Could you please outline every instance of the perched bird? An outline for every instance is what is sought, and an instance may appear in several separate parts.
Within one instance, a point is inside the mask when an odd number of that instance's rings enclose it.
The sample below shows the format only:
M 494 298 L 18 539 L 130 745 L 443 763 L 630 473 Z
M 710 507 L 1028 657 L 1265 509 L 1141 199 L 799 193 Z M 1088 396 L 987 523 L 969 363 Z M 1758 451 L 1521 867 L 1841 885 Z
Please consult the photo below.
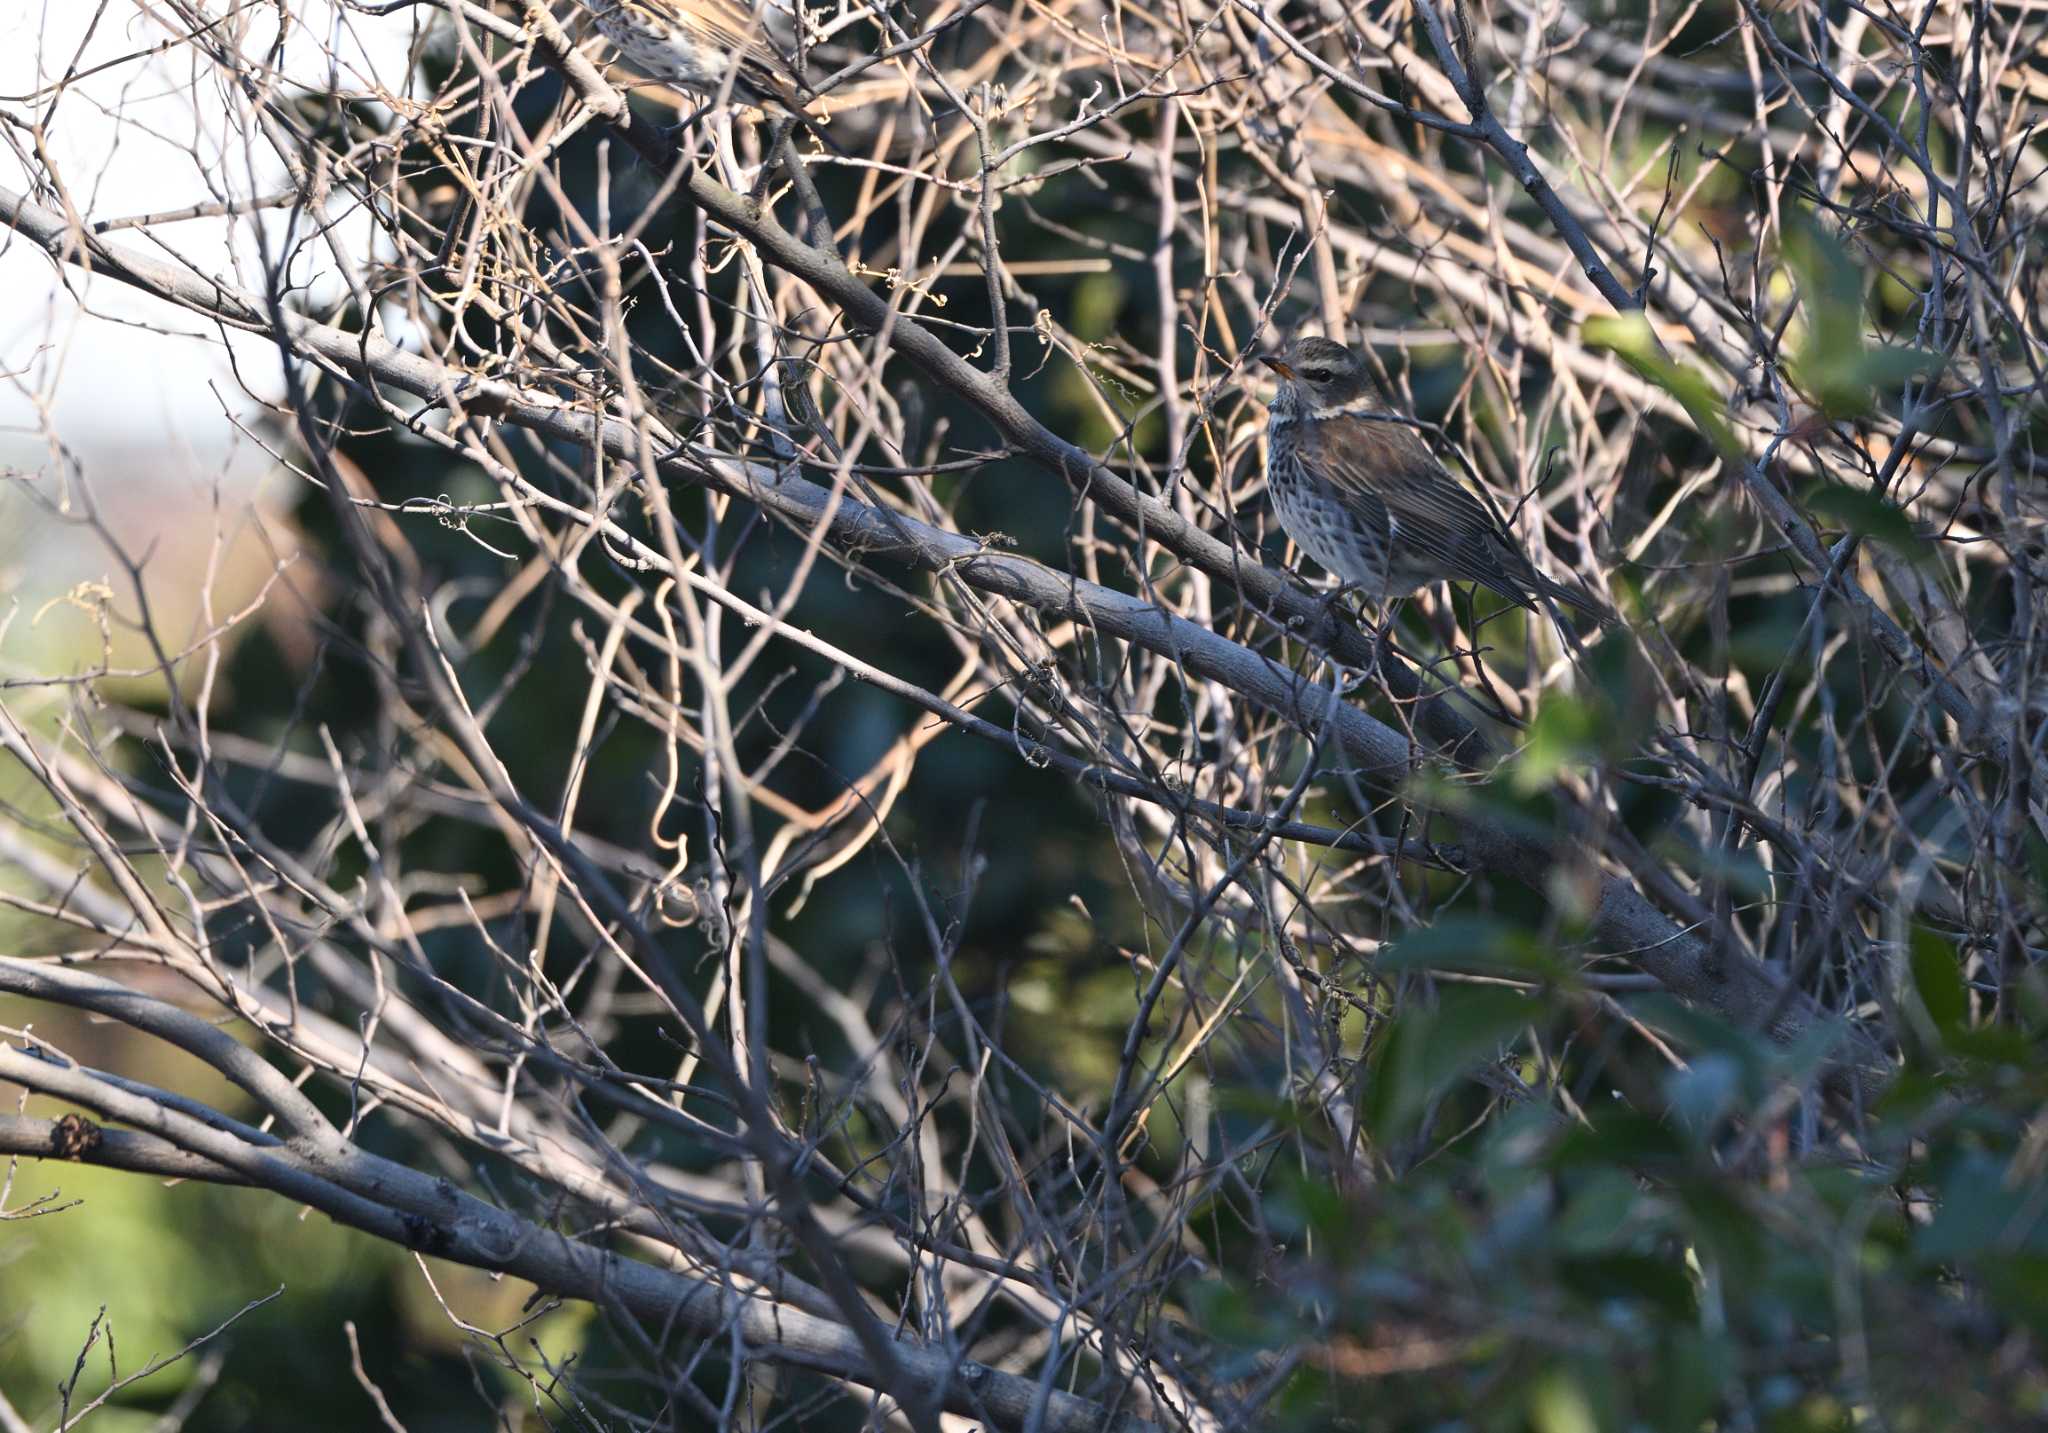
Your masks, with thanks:
M 1379 598 L 1404 596 L 1427 584 L 1447 580 L 1475 581 L 1532 612 L 1539 597 L 1551 598 L 1603 623 L 1613 619 L 1605 606 L 1579 588 L 1539 574 L 1492 509 L 1442 467 L 1416 429 L 1397 415 L 1374 407 L 1366 368 L 1356 353 L 1324 337 L 1301 337 L 1261 357 L 1283 380 L 1269 409 L 1267 483 L 1282 524 L 1294 542 L 1344 583 Z
M 738 0 L 580 0 L 600 32 L 632 67 L 652 79 L 710 97 L 719 96 L 730 80 L 732 96 L 757 108 L 806 115 L 803 85 L 792 58 L 795 19 L 787 5 L 773 0 L 756 11 Z

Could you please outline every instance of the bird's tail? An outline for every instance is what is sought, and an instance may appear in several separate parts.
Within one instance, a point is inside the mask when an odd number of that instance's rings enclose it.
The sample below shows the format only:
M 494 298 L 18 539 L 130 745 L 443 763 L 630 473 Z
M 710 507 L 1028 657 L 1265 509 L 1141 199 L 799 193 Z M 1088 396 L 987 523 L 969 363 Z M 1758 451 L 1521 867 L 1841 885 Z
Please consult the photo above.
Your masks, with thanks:
M 1614 612 L 1597 599 L 1575 584 L 1556 581 L 1539 574 L 1535 576 L 1541 593 L 1564 604 L 1601 625 L 1610 625 L 1618 620 Z

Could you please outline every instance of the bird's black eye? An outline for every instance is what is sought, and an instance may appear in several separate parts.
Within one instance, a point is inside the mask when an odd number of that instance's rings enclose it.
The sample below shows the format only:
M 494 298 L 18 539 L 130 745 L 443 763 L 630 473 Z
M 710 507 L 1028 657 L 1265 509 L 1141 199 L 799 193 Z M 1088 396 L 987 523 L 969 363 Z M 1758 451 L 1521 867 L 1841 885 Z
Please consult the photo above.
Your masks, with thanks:
M 1303 368 L 1302 376 L 1312 382 L 1320 383 L 1328 381 L 1333 375 L 1330 369 L 1321 367 Z

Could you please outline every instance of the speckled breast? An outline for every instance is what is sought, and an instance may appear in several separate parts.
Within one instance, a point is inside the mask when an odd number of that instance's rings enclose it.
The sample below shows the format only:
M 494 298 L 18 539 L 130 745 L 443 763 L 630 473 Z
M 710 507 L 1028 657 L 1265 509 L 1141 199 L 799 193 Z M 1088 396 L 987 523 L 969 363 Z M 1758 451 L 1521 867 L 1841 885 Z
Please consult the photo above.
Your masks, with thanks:
M 1423 581 L 1390 566 L 1383 534 L 1339 500 L 1334 491 L 1299 461 L 1285 423 L 1269 428 L 1268 475 L 1269 490 L 1282 525 L 1296 544 L 1342 582 L 1373 596 L 1401 595 L 1413 590 Z
M 664 18 L 655 8 L 622 2 L 592 6 L 596 27 L 633 66 L 652 78 L 693 87 L 715 86 L 723 77 L 723 58 L 710 50 L 681 25 Z

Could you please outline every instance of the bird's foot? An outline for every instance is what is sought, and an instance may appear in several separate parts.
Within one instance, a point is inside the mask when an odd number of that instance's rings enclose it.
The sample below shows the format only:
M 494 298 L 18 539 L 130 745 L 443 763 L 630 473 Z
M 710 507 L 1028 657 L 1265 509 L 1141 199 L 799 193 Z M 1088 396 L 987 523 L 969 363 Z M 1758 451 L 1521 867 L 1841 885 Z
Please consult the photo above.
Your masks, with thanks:
M 1382 612 L 1380 621 L 1374 629 L 1377 642 L 1391 648 L 1401 612 L 1405 602 L 1404 597 L 1394 597 L 1387 602 Z
M 1324 627 L 1331 626 L 1350 616 L 1344 604 L 1346 597 L 1363 590 L 1356 584 L 1345 582 L 1324 594 L 1320 603 L 1321 611 L 1318 625 Z
M 1372 671 L 1378 673 L 1386 660 L 1391 657 L 1397 658 L 1405 656 L 1396 640 L 1399 617 L 1405 598 L 1395 597 L 1387 601 L 1377 623 L 1362 623 L 1369 634 L 1373 650 Z

